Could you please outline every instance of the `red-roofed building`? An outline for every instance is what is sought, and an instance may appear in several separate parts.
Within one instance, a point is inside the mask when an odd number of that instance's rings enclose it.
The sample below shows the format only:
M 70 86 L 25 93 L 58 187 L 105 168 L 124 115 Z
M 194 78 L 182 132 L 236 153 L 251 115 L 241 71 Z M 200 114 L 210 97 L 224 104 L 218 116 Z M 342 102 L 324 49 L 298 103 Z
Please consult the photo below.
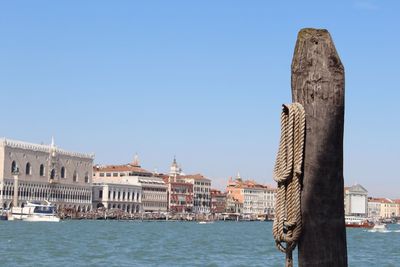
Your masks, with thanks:
M 171 166 L 170 173 L 166 175 L 160 175 L 168 187 L 168 210 L 173 213 L 189 213 L 193 212 L 193 184 L 188 183 L 179 179 L 181 172 L 181 168 L 178 166 L 175 157 Z
M 100 166 L 98 165 L 93 168 L 94 178 L 93 176 L 94 194 L 93 200 L 95 208 L 99 206 L 103 206 L 107 208 L 116 208 L 128 212 L 163 212 L 167 211 L 167 187 L 163 179 L 157 177 L 150 172 L 141 167 L 137 156 L 134 157 L 134 162 L 122 165 L 112 165 Z
M 368 200 L 368 213 L 369 217 L 374 218 L 389 219 L 395 217 L 399 217 L 400 215 L 400 201 L 396 200 L 392 200 L 387 198 L 377 198 L 369 197 Z
M 226 205 L 227 197 L 226 199 L 227 194 L 225 193 L 223 193 L 219 190 L 215 189 L 211 189 L 210 195 L 211 197 L 211 213 L 214 214 L 220 214 L 225 212 L 226 210 Z
M 226 190 L 229 197 L 236 200 L 243 205 L 243 214 L 256 214 L 258 215 L 265 214 L 271 217 L 274 215 L 276 189 L 269 186 L 260 184 L 252 180 L 242 180 L 239 174 L 235 180 L 230 179 L 227 186 Z
M 181 213 L 189 213 L 193 212 L 193 185 L 189 183 L 181 182 L 169 182 L 168 185 L 168 190 L 169 194 L 168 198 L 169 206 L 169 210 L 170 212 Z
M 211 187 L 211 180 L 207 178 L 200 174 L 193 175 L 183 175 L 178 178 L 185 182 L 193 185 L 193 213 L 210 213 L 211 203 L 211 197 L 210 193 Z
M 169 186 L 168 193 L 169 191 L 169 210 L 179 212 L 210 213 L 211 198 L 210 195 L 211 180 L 208 179 L 200 174 L 190 175 L 185 175 L 182 171 L 182 169 L 178 166 L 175 157 L 171 166 L 169 176 L 165 178 L 166 182 Z

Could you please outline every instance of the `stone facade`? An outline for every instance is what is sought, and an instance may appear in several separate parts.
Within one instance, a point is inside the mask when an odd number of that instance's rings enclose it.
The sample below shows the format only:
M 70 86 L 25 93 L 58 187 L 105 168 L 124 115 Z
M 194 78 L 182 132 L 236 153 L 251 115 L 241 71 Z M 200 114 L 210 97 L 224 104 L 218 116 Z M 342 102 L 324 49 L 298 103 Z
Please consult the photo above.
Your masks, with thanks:
M 167 186 L 161 178 L 155 176 L 150 172 L 140 167 L 138 156 L 136 156 L 132 163 L 121 165 L 94 166 L 94 207 L 101 206 L 108 208 L 116 208 L 130 213 L 145 212 L 167 212 Z M 108 191 L 108 195 L 103 193 Z M 100 194 L 100 189 L 103 192 Z M 100 199 L 99 195 L 103 196 Z
M 5 208 L 13 206 L 21 206 L 26 201 L 49 201 L 59 209 L 69 208 L 78 211 L 85 211 L 90 210 L 92 199 L 92 167 L 94 155 L 79 153 L 65 151 L 55 146 L 54 141 L 49 145 L 43 145 L 11 140 L 4 138 L 0 140 L 0 205 Z
M 93 208 L 99 208 L 104 207 L 108 209 L 118 209 L 130 213 L 137 213 L 141 212 L 141 203 L 142 193 L 140 184 L 134 179 L 128 179 L 125 177 L 111 177 L 107 178 L 101 177 L 96 176 L 93 183 Z
M 379 198 L 368 198 L 368 217 L 371 218 L 379 219 L 381 216 L 381 199 Z
M 368 216 L 372 218 L 387 219 L 395 218 L 396 217 L 400 217 L 399 207 L 400 205 L 398 201 L 386 198 L 374 198 L 370 197 L 372 198 L 368 198 Z
M 247 180 L 243 181 L 240 177 L 240 175 L 234 180 L 230 179 L 226 190 L 229 198 L 238 201 L 242 206 L 242 213 L 250 215 L 264 215 L 273 216 L 275 203 L 276 189 L 265 185 L 259 184 L 251 180 Z
M 227 207 L 227 194 L 215 189 L 211 189 L 211 213 L 214 214 L 220 214 L 225 212 Z
M 354 186 L 344 188 L 344 197 L 345 215 L 352 216 L 354 216 L 367 217 L 368 213 L 368 192 L 364 187 L 359 184 L 352 185 Z
M 142 187 L 142 196 L 143 210 L 146 212 L 167 212 L 168 208 L 168 204 L 167 193 L 168 187 L 165 183 L 162 178 L 153 176 L 149 177 L 139 177 L 139 182 Z
M 176 182 L 170 181 L 167 182 L 168 186 L 168 203 L 169 211 L 173 213 L 189 213 L 193 212 L 193 185 L 189 183 L 183 182 Z
M 211 213 L 211 193 L 210 195 L 211 187 L 211 180 L 205 177 L 200 174 L 193 175 L 184 175 L 179 177 L 180 180 L 193 185 L 193 213 Z

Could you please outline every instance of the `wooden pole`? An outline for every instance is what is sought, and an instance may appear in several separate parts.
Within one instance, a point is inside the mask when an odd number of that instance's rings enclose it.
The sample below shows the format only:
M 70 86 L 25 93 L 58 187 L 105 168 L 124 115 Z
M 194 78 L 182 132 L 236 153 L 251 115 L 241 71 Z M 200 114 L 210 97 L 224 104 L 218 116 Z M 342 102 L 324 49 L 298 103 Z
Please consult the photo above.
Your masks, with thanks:
M 301 201 L 303 230 L 299 245 L 299 266 L 307 267 L 320 266 L 347 266 L 346 234 L 344 216 L 343 152 L 344 108 L 344 69 L 328 30 L 316 29 L 302 29 L 298 35 L 292 63 L 292 74 L 291 81 L 293 102 L 299 102 L 304 106 L 306 114 L 306 134 L 303 183 Z

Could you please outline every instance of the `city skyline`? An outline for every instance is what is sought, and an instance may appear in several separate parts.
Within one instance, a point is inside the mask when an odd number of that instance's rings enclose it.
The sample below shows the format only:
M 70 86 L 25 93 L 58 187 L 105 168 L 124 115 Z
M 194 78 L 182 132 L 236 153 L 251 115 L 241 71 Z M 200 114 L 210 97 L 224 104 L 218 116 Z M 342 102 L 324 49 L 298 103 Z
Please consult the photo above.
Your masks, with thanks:
M 122 1 L 117 5 L 91 1 L 79 4 L 46 2 L 32 3 L 26 1 L 23 5 L 15 3 L 2 3 L 0 30 L 4 38 L 0 46 L 0 53 L 2 57 L 0 86 L 2 95 L 0 136 L 23 141 L 49 144 L 53 135 L 57 145 L 68 150 L 95 153 L 97 164 L 126 164 L 137 152 L 145 169 L 167 171 L 175 155 L 185 173 L 201 173 L 212 180 L 217 188 L 225 188 L 227 179 L 240 172 L 242 177 L 255 179 L 259 183 L 274 185 L 272 173 L 279 142 L 281 104 L 291 102 L 290 81 L 290 68 L 297 32 L 304 27 L 327 28 L 330 32 L 345 68 L 346 80 L 346 100 L 344 154 L 344 173 L 345 185 L 361 184 L 375 197 L 399 198 L 400 175 L 391 169 L 397 164 L 400 145 L 397 137 L 400 123 L 396 100 L 400 97 L 398 69 L 400 37 L 395 34 L 400 23 L 397 13 L 399 6 L 397 2 L 357 1 L 340 1 L 322 4 L 317 1 L 302 3 L 291 2 L 271 3 L 256 1 L 251 4 L 224 1 L 199 4 L 178 2 L 134 3 Z

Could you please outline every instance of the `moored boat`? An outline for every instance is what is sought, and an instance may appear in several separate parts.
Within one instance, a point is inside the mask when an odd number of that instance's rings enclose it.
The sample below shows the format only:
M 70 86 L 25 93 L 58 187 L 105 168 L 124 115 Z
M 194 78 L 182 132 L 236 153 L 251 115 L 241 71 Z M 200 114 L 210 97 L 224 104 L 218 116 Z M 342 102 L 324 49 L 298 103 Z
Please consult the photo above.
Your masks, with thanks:
M 370 229 L 374 227 L 374 223 L 367 220 L 366 218 L 354 216 L 345 216 L 345 225 L 346 227 L 357 228 L 365 228 Z
M 49 202 L 47 200 L 45 203 L 37 202 L 27 202 L 21 207 L 12 207 L 12 216 L 7 219 L 13 219 L 26 221 L 33 222 L 59 222 L 60 218 L 56 214 L 56 207 Z
M 0 209 L 0 220 L 8 220 L 8 211 L 3 209 Z

